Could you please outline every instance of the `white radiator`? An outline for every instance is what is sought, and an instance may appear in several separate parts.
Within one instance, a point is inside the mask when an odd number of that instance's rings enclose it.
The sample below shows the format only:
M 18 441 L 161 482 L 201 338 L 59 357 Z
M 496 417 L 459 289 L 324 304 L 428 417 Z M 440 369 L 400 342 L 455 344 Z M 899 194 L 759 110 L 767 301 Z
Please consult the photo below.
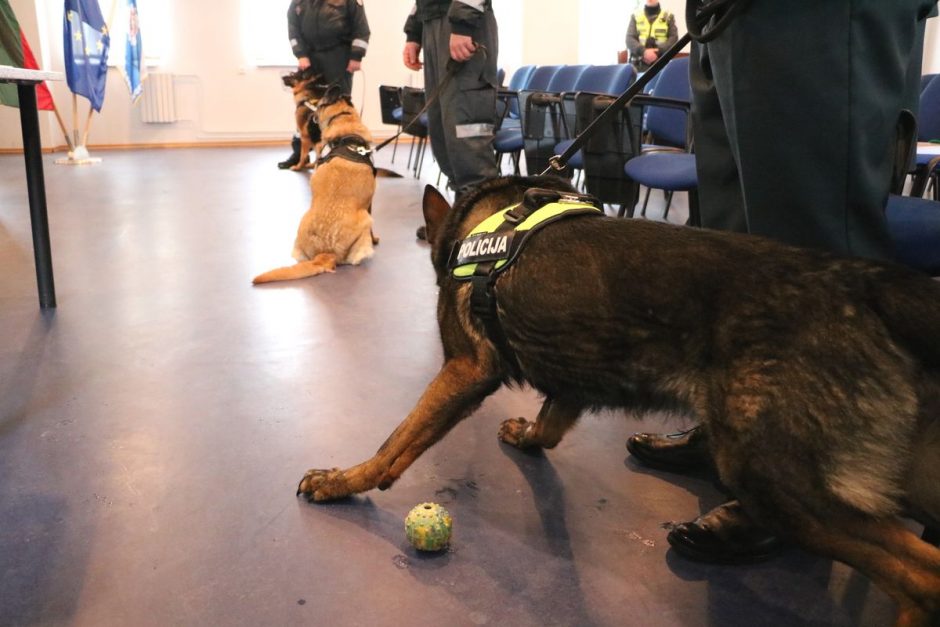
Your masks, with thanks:
M 144 123 L 172 123 L 177 121 L 176 102 L 174 82 L 174 75 L 167 73 L 149 73 L 143 85 L 141 103 L 141 118 Z

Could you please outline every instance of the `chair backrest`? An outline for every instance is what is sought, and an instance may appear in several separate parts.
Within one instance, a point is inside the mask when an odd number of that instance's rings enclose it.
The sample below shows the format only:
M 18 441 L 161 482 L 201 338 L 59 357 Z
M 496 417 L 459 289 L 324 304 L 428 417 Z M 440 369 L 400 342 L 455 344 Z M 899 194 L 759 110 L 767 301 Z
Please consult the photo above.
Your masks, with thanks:
M 938 74 L 926 74 L 921 76 L 920 87 L 921 93 L 927 86 Z
M 401 106 L 400 87 L 385 85 L 380 85 L 379 90 L 382 124 L 399 125 L 399 120 L 395 118 L 393 113 L 395 109 Z
M 402 123 L 403 128 L 407 127 L 424 106 L 426 96 L 423 88 L 401 87 Z M 419 121 L 411 126 L 406 132 L 414 136 L 422 138 L 427 136 L 427 125 Z
M 506 72 L 504 68 L 499 68 L 497 72 L 497 86 L 501 87 L 505 81 Z
M 918 141 L 940 140 L 940 79 L 930 81 L 920 94 L 919 113 L 917 123 Z
M 552 66 L 538 66 L 533 72 L 527 84 L 523 89 L 527 91 L 538 91 L 542 92 L 547 90 L 549 84 L 554 76 L 563 66 L 554 65 Z
M 533 65 L 522 66 L 516 70 L 510 80 L 508 89 L 515 92 L 525 90 L 537 66 Z M 512 119 L 519 119 L 520 116 L 518 99 L 514 97 L 508 99 L 508 107 L 509 105 L 508 117 Z
M 508 85 L 508 89 L 515 91 L 525 89 L 536 67 L 535 65 L 527 65 L 519 67 L 513 74 Z
M 647 108 L 646 128 L 654 137 L 657 141 L 671 146 L 686 147 L 687 139 L 687 126 L 688 122 L 686 113 L 682 111 L 664 107 L 651 106 Z M 689 57 L 680 57 L 670 61 L 662 71 L 652 95 L 687 102 L 691 102 L 691 86 L 689 76 Z
M 633 65 L 627 64 L 618 64 L 614 65 L 597 65 L 589 66 L 580 76 L 573 90 L 612 95 L 620 95 L 633 83 L 636 77 L 636 71 Z
M 573 91 L 580 77 L 587 69 L 588 65 L 564 65 L 552 77 L 547 86 L 545 91 L 553 93 L 559 93 Z

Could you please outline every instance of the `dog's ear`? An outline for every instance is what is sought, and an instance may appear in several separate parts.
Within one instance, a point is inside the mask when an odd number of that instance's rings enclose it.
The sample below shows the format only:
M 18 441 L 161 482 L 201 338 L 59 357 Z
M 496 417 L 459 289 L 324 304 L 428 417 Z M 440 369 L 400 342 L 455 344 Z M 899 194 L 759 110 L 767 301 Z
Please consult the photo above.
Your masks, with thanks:
M 451 207 L 446 198 L 433 186 L 429 184 L 425 187 L 423 199 L 423 212 L 425 219 L 427 234 L 427 241 L 433 244 L 436 235 L 439 231 L 443 222 L 444 218 Z

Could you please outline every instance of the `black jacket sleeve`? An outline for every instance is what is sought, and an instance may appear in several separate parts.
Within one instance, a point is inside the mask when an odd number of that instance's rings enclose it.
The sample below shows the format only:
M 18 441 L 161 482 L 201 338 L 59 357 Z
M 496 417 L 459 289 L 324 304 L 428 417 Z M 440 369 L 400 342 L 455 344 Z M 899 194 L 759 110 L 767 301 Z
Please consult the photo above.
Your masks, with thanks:
M 420 19 L 418 19 L 416 5 L 413 5 L 405 24 L 404 31 L 406 34 L 406 41 L 422 44 L 423 25 Z
M 370 30 L 365 10 L 361 0 L 348 0 L 349 19 L 351 28 L 351 59 L 361 61 L 367 50 L 370 37 Z
M 482 22 L 483 14 L 487 4 L 486 0 L 454 0 L 451 5 L 448 14 L 452 32 L 459 35 L 472 36 L 477 32 L 478 28 Z
M 309 57 L 310 53 L 303 38 L 302 31 L 302 4 L 303 0 L 292 0 L 287 13 L 288 33 L 289 40 L 294 56 L 298 58 L 305 57 Z

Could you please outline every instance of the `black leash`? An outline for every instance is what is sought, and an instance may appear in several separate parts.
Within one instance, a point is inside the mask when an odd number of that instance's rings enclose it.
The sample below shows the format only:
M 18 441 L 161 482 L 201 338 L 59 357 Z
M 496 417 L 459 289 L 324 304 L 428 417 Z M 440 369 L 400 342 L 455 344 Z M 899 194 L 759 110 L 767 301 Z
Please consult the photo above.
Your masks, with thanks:
M 440 96 L 446 86 L 459 70 L 462 64 L 451 58 L 447 64 L 447 70 L 443 78 L 427 98 L 425 104 L 419 112 L 405 125 L 394 135 L 384 141 L 375 147 L 374 151 L 380 150 L 384 147 L 398 138 L 402 134 L 408 131 L 433 104 Z M 485 47 L 481 44 L 477 44 L 474 54 L 478 51 L 482 51 L 485 56 Z
M 570 160 L 607 120 L 617 113 L 632 99 L 643 90 L 682 49 L 693 40 L 700 43 L 705 43 L 714 39 L 727 27 L 733 17 L 742 10 L 749 0 L 714 0 L 699 9 L 697 0 L 686 0 L 686 18 L 688 26 L 688 32 L 658 58 L 656 62 L 582 131 L 573 140 L 571 144 L 561 155 L 555 155 L 549 159 L 549 166 L 540 175 L 545 175 L 554 171 L 562 171 Z M 711 18 L 724 9 L 729 10 L 710 28 L 706 32 L 703 27 Z

